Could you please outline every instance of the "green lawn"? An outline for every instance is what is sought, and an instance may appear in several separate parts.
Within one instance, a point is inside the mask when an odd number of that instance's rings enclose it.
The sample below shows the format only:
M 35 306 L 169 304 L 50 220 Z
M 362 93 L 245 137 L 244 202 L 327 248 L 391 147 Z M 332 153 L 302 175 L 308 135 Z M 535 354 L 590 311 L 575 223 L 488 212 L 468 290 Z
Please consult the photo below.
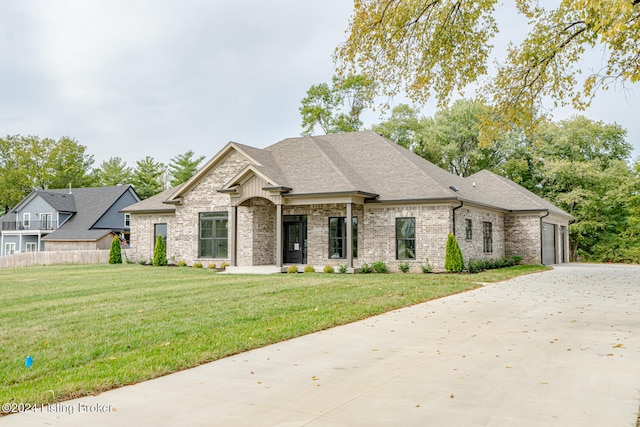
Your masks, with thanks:
M 520 266 L 473 275 L 413 274 L 354 275 L 316 274 L 253 276 L 220 275 L 206 269 L 143 266 L 137 265 L 95 265 L 42 267 L 0 270 L 0 403 L 49 403 L 98 392 L 160 376 L 240 352 L 361 319 L 387 311 L 474 288 L 478 282 L 490 282 L 545 269 L 540 266 Z M 33 367 L 25 367 L 26 356 L 33 357 Z

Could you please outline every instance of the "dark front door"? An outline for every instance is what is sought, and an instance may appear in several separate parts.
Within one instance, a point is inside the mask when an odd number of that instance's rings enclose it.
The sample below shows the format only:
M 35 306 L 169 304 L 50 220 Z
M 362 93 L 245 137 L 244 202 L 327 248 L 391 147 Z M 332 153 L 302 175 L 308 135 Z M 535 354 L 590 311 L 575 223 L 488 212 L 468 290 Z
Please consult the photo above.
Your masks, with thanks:
M 306 222 L 306 218 L 296 218 L 296 221 L 289 221 L 285 220 L 283 224 L 284 238 L 284 263 L 291 264 L 306 264 L 306 258 L 307 231 Z

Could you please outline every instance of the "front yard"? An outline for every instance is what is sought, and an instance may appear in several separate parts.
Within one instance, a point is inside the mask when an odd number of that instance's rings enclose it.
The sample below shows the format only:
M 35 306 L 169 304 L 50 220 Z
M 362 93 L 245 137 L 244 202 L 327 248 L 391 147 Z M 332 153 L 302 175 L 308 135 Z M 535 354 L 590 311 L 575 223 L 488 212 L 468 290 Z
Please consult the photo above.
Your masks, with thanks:
M 159 267 L 132 265 L 92 265 L 0 269 L 0 403 L 49 403 L 98 392 L 145 380 L 192 367 L 233 354 L 368 317 L 391 310 L 474 288 L 480 283 L 491 282 L 546 269 L 541 266 L 520 266 L 472 275 L 393 274 L 346 275 L 309 273 L 294 275 L 245 276 L 221 275 L 206 269 Z M 31 368 L 24 365 L 28 355 L 34 360 Z

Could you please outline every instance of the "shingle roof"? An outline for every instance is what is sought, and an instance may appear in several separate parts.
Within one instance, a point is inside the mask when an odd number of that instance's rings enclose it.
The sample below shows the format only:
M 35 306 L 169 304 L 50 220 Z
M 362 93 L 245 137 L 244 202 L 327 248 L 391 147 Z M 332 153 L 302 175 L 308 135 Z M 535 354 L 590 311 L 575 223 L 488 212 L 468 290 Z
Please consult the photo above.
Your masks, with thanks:
M 92 229 L 93 226 L 122 195 L 132 187 L 128 185 L 123 186 L 100 187 L 90 188 L 77 188 L 71 189 L 71 195 L 68 189 L 47 190 L 47 193 L 55 197 L 66 193 L 66 198 L 73 198 L 75 202 L 76 213 L 56 230 L 44 237 L 43 240 L 97 240 L 111 232 L 111 230 L 99 229 Z
M 129 213 L 171 213 L 175 212 L 175 206 L 164 202 L 174 193 L 182 187 L 181 185 L 169 189 L 120 210 L 120 212 Z
M 308 195 L 351 193 L 365 194 L 369 202 L 435 201 L 454 200 L 473 203 L 506 211 L 545 210 L 571 217 L 555 206 L 506 178 L 484 171 L 467 178 L 452 174 L 373 131 L 289 138 L 262 149 L 231 142 L 181 188 L 172 189 L 127 208 L 124 212 L 173 212 L 174 208 L 166 203 L 168 197 L 174 197 L 174 201 L 208 173 L 222 153 L 235 148 L 248 157 L 252 167 L 268 178 L 275 185 L 290 188 L 285 197 Z

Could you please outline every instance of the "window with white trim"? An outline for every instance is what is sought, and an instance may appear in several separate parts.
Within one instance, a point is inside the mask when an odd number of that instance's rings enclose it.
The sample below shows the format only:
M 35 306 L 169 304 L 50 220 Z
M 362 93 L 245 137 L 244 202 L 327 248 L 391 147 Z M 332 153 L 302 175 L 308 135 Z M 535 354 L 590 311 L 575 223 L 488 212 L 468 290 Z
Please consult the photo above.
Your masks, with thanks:
M 13 242 L 8 242 L 6 243 L 5 244 L 5 255 L 11 255 L 15 253 L 16 244 Z
M 30 226 L 30 213 L 26 212 L 28 213 L 23 213 L 23 222 L 22 226 L 26 229 L 28 229 Z

